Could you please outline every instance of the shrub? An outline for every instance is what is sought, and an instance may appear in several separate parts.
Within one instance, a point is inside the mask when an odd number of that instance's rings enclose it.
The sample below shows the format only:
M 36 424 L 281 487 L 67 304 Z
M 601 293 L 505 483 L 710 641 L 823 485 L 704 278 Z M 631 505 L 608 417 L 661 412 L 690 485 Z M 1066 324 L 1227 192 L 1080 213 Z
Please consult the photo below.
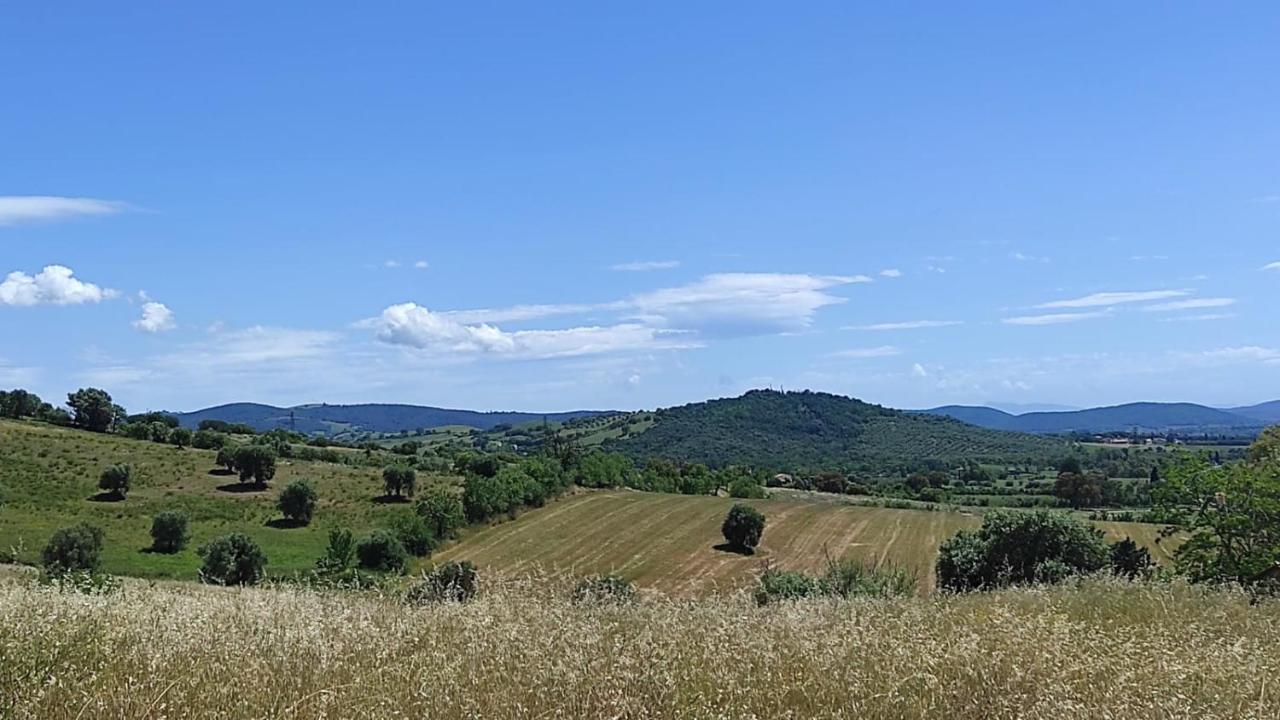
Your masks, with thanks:
M 277 502 L 277 507 L 284 516 L 288 519 L 304 525 L 310 523 L 314 514 L 317 498 L 316 492 L 310 484 L 303 480 L 298 480 L 291 483 L 282 490 Z
M 361 568 L 386 572 L 402 572 L 408 563 L 408 555 L 402 543 L 396 535 L 385 529 L 374 530 L 371 535 L 361 540 L 356 547 L 356 552 Z
M 317 571 L 321 573 L 336 573 L 344 571 L 353 564 L 356 554 L 356 543 L 353 535 L 350 530 L 343 528 L 330 530 L 328 537 L 328 545 L 325 553 L 317 563 Z
M 197 553 L 204 559 L 200 573 L 201 581 L 222 585 L 253 585 L 262 579 L 267 559 L 259 546 L 246 536 L 240 533 L 233 533 L 212 540 L 199 548 Z
M 636 597 L 636 590 L 631 583 L 616 575 L 603 575 L 581 579 L 575 588 L 573 598 L 576 603 L 587 604 L 623 605 L 633 602 Z
M 739 478 L 730 484 L 728 490 L 730 497 L 734 498 L 755 499 L 763 499 L 766 495 L 764 488 L 753 480 L 749 478 Z
M 1154 565 L 1149 551 L 1144 547 L 1140 546 L 1127 536 L 1125 539 L 1113 544 L 1110 550 L 1110 557 L 1112 572 L 1117 575 L 1133 579 L 1148 572 Z
M 829 559 L 827 570 L 820 580 L 820 584 L 825 594 L 843 597 L 863 596 L 884 597 L 908 596 L 917 593 L 918 581 L 915 575 L 903 568 L 891 566 L 880 567 L 868 565 L 850 558 L 838 560 Z
M 191 442 L 191 446 L 198 449 L 220 449 L 227 445 L 229 439 L 225 434 L 206 429 L 196 431 L 192 437 Z
M 180 448 L 190 447 L 193 443 L 194 435 L 190 429 L 178 427 L 174 428 L 170 431 L 168 439 L 171 444 Z
M 722 533 L 729 545 L 738 550 L 749 554 L 753 553 L 761 538 L 765 524 L 765 517 L 753 507 L 743 504 L 735 504 L 727 514 L 722 524 Z
M 412 603 L 441 602 L 445 601 L 464 602 L 475 596 L 477 577 L 475 566 L 469 561 L 450 561 L 437 566 L 423 576 L 422 580 L 410 589 L 407 595 L 408 601 Z
M 430 555 L 437 545 L 436 538 L 429 523 L 422 517 L 415 512 L 406 512 L 393 519 L 393 530 L 407 552 L 417 557 L 424 557 Z
M 465 525 L 466 519 L 462 500 L 457 493 L 447 487 L 437 485 L 430 488 L 416 505 L 415 510 L 430 526 L 435 537 L 442 540 L 455 536 L 458 529 Z
M 127 464 L 116 464 L 103 471 L 99 479 L 98 486 L 102 490 L 113 493 L 122 499 L 126 496 L 131 484 L 132 472 L 131 466 Z
M 803 573 L 768 568 L 760 576 L 754 597 L 758 605 L 764 605 L 774 602 L 804 598 L 818 595 L 821 591 L 821 587 L 817 579 Z
M 936 566 L 939 588 L 958 591 L 994 588 L 1010 585 L 1057 581 L 1069 576 L 1097 571 L 1109 563 L 1109 554 L 1102 532 L 1067 515 L 1043 510 L 1030 512 L 999 510 L 987 514 L 980 529 L 976 531 L 962 531 L 942 544 Z
M 150 532 L 152 539 L 152 551 L 163 553 L 175 553 L 181 551 L 186 545 L 189 539 L 188 517 L 185 513 L 177 511 L 162 511 L 154 516 Z
M 233 445 L 225 445 L 219 448 L 215 460 L 215 464 L 231 472 L 236 471 L 236 463 L 235 459 L 237 447 Z
M 42 563 L 47 573 L 56 575 L 71 571 L 95 571 L 100 563 L 100 556 L 105 534 L 100 528 L 84 523 L 56 530 L 42 551 Z

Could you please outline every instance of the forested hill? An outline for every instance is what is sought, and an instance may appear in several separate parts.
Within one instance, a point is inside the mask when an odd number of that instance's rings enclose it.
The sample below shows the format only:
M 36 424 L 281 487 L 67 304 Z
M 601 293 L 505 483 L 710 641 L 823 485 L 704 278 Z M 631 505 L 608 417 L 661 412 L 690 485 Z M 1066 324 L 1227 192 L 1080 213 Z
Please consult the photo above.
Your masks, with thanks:
M 486 430 L 502 424 L 518 424 L 546 419 L 552 423 L 603 414 L 595 411 L 581 411 L 543 414 L 523 412 L 482 412 L 400 404 L 304 405 L 288 408 L 252 403 L 234 403 L 187 413 L 174 413 L 183 426 L 195 428 L 201 420 L 211 419 L 250 425 L 258 430 L 295 427 L 301 433 L 333 433 L 345 430 L 373 432 L 397 432 L 456 425 Z
M 1189 403 L 1163 403 L 1141 402 L 1116 406 L 1057 412 L 1037 412 L 1014 415 L 988 407 L 948 406 L 922 411 L 929 414 L 946 416 L 986 428 L 1039 434 L 1125 432 L 1136 429 L 1143 432 L 1165 432 L 1208 433 L 1259 430 L 1269 418 L 1280 416 L 1280 402 L 1227 411 Z
M 966 460 L 1005 462 L 1058 458 L 1069 448 L 1062 440 L 984 429 L 944 417 L 907 413 L 836 395 L 813 392 L 783 392 L 756 390 L 739 397 L 702 402 L 656 411 L 654 426 L 644 432 L 606 443 L 608 448 L 641 461 L 653 457 L 702 462 L 712 466 L 743 464 L 778 470 L 814 469 L 870 472 L 919 468 L 931 462 L 950 463 Z

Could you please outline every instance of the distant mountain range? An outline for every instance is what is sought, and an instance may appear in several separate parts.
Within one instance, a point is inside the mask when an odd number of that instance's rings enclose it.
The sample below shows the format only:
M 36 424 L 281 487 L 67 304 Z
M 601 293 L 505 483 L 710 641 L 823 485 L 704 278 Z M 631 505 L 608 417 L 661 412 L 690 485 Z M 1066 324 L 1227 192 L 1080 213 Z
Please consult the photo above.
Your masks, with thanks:
M 487 430 L 502 424 L 518 424 L 546 419 L 551 422 L 563 422 L 574 419 L 609 414 L 598 411 L 581 411 L 554 413 L 502 412 L 484 412 L 398 404 L 376 404 L 332 405 L 322 404 L 281 407 L 252 403 L 233 403 L 186 413 L 173 413 L 184 427 L 194 428 L 203 420 L 210 419 L 246 424 L 260 431 L 278 428 L 296 428 L 298 432 L 334 434 L 345 431 L 388 433 L 455 425 Z
M 916 412 L 949 417 L 984 428 L 1038 434 L 1127 432 L 1134 430 L 1149 433 L 1177 432 L 1187 434 L 1251 434 L 1270 424 L 1280 423 L 1280 400 L 1247 407 L 1220 409 L 1189 403 L 1141 403 L 1068 411 L 1014 414 L 986 406 L 944 406 Z

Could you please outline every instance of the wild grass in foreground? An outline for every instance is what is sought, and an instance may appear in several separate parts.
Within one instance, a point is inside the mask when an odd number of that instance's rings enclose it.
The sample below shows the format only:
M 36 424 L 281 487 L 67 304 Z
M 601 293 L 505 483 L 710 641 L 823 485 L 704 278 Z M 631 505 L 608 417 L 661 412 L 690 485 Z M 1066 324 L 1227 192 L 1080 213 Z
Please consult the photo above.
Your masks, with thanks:
M 1280 695 L 1273 682 L 1280 665 L 1280 603 L 1251 604 L 1245 595 L 1174 585 L 1135 585 L 1089 581 L 1073 586 L 911 599 L 816 599 L 758 607 L 746 593 L 715 599 L 585 605 L 574 601 L 572 582 L 538 578 L 486 583 L 473 602 L 408 606 L 398 597 L 276 589 L 234 589 L 132 582 L 105 596 L 61 592 L 16 579 L 0 583 L 0 716 L 16 718 L 87 718 L 642 717 L 1055 718 L 1272 718 L 1280 716 Z

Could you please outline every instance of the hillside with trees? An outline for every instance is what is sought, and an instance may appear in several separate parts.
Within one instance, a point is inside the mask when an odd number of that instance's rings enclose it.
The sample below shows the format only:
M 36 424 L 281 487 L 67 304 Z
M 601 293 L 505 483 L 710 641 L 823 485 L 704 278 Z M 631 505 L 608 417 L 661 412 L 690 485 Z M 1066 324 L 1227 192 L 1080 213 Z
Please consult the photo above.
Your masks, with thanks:
M 1059 440 L 979 428 L 950 418 L 901 412 L 838 395 L 808 391 L 786 392 L 755 390 L 740 397 L 715 400 L 659 410 L 654 415 L 654 424 L 647 431 L 604 443 L 606 448 L 640 461 L 655 457 L 702 463 L 714 467 L 738 464 L 770 469 L 817 469 L 872 473 L 909 471 L 934 466 L 945 467 L 966 459 L 982 462 L 1041 462 L 1067 453 L 1068 444 Z

